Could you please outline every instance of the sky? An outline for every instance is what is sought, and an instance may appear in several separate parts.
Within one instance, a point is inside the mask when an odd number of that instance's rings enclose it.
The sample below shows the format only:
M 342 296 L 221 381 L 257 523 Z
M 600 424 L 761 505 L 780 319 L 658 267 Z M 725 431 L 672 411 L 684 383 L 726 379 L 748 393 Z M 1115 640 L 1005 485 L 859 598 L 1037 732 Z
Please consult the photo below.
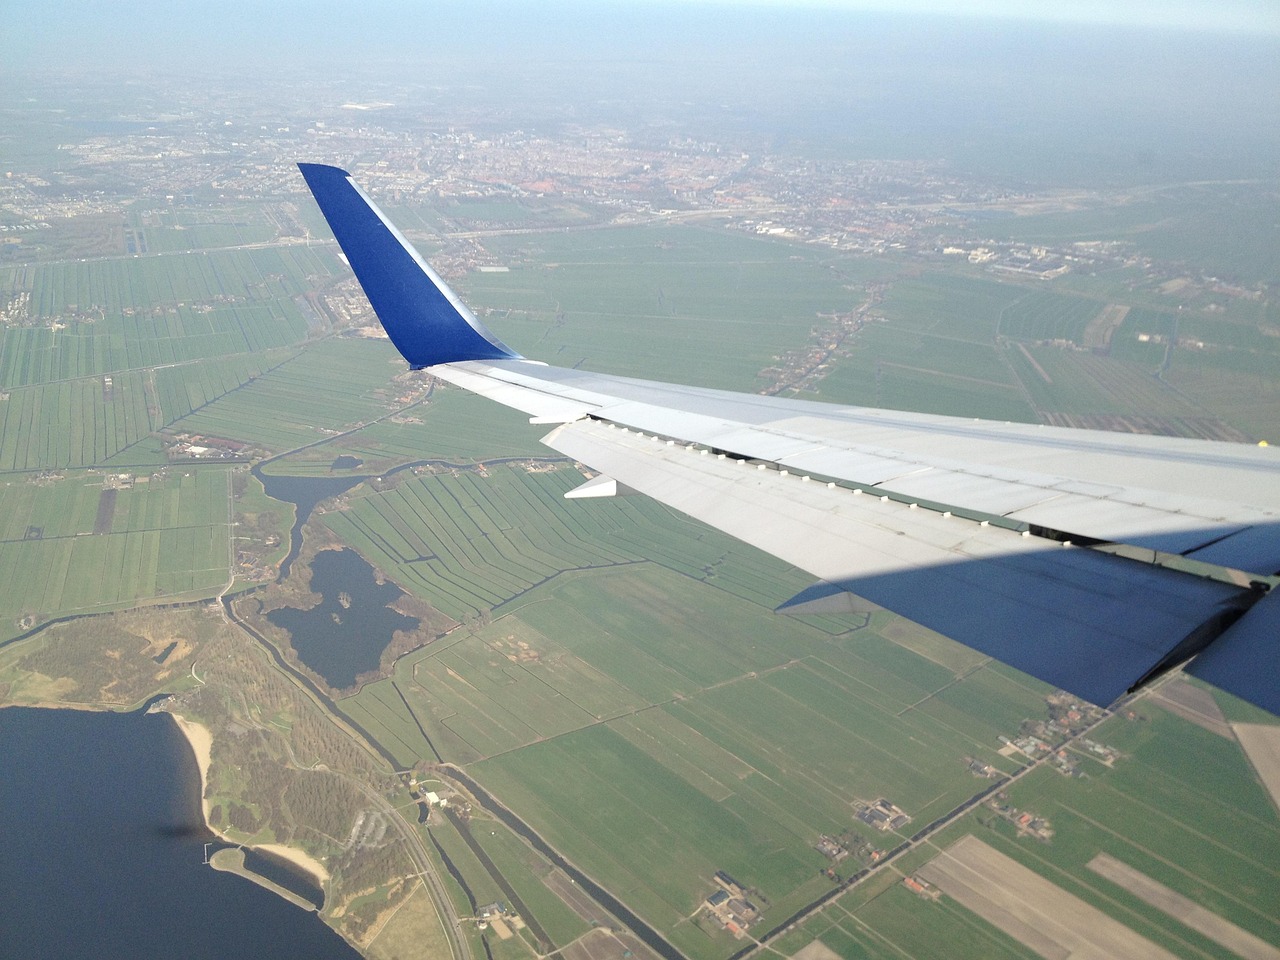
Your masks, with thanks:
M 449 43 L 477 24 L 493 40 L 519 45 L 530 38 L 544 39 L 557 29 L 574 37 L 585 24 L 596 28 L 668 20 L 678 34 L 682 20 L 696 24 L 708 16 L 730 20 L 772 15 L 779 20 L 803 19 L 823 13 L 937 22 L 943 20 L 1155 28 L 1163 30 L 1260 35 L 1280 39 L 1280 0 L 659 0 L 548 0 L 537 5 L 510 0 L 364 0 L 359 4 L 329 0 L 109 0 L 0 0 L 5 26 L 0 69 L 93 68 L 152 61 L 241 64 L 320 46 L 328 57 L 347 49 L 390 47 L 402 56 L 407 34 L 427 50 L 437 38 Z M 549 29 L 539 38 L 539 25 Z
M 924 16 L 945 16 L 1068 23 L 1140 26 L 1253 33 L 1280 34 L 1280 3 L 1272 0 L 1111 0 L 938 0 L 687 0 L 722 5 L 746 4 L 774 7 L 805 7 Z

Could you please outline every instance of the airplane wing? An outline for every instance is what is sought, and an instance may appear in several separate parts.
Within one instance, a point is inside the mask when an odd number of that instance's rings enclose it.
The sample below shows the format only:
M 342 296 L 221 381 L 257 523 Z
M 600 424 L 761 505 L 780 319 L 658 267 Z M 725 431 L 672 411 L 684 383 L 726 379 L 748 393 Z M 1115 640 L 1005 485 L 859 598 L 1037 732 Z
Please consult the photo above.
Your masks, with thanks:
M 300 163 L 302 174 L 390 338 L 413 367 L 529 414 L 532 422 L 554 425 L 542 442 L 600 473 L 569 498 L 638 491 L 812 573 L 817 583 L 778 609 L 787 613 L 827 613 L 885 607 L 1091 702 L 1105 705 L 1186 660 L 1188 672 L 1280 715 L 1280 575 L 1280 456 L 1275 448 L 945 417 L 750 395 L 558 368 L 521 357 L 487 331 L 344 170 Z

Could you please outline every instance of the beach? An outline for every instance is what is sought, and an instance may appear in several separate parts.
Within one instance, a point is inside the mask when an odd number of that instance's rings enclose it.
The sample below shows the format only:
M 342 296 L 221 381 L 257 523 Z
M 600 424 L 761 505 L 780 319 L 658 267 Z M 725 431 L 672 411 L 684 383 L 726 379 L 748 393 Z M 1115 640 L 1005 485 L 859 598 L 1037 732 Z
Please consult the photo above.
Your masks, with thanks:
M 296 866 L 312 875 L 323 890 L 323 885 L 329 878 L 329 873 L 322 863 L 302 850 L 281 844 L 255 844 L 252 849 L 268 853 L 289 861 Z
M 201 780 L 200 792 L 203 816 L 207 826 L 210 807 L 206 795 L 208 783 L 208 772 L 211 762 L 212 735 L 208 728 L 194 721 L 190 721 L 178 714 L 170 713 L 171 716 L 191 746 L 196 758 Z
M 204 725 L 174 713 L 170 713 L 176 724 L 190 744 L 195 755 L 201 778 L 201 802 L 203 815 L 206 825 L 216 835 L 230 843 L 238 842 L 228 837 L 208 824 L 210 805 L 207 795 L 208 779 L 213 739 L 211 732 Z M 266 844 L 248 845 L 253 849 L 262 851 L 288 861 L 313 877 L 317 885 L 322 889 L 329 878 L 329 873 L 322 863 L 302 850 L 281 844 Z

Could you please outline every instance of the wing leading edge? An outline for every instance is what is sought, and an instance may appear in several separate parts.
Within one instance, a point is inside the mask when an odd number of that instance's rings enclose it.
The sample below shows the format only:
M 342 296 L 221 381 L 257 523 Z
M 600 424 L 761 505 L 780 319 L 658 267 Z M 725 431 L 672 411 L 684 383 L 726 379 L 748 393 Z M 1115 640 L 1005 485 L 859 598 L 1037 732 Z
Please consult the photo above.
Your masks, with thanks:
M 411 365 L 557 427 L 542 442 L 615 480 L 782 558 L 819 578 L 819 585 L 784 606 L 798 611 L 863 608 L 859 597 L 901 614 L 1050 683 L 1102 704 L 1193 656 L 1188 671 L 1280 715 L 1280 686 L 1272 679 L 1280 662 L 1280 605 L 1267 593 L 1280 571 L 1280 460 L 1275 450 L 1220 443 L 980 421 L 754 396 L 551 367 L 522 358 L 487 331 L 352 180 L 338 168 L 301 163 L 303 175 L 391 340 Z
M 435 273 L 400 232 L 352 180 L 344 170 L 319 164 L 298 164 L 302 174 L 383 325 L 398 351 L 416 368 L 459 360 L 515 358 L 517 354 L 489 333 Z

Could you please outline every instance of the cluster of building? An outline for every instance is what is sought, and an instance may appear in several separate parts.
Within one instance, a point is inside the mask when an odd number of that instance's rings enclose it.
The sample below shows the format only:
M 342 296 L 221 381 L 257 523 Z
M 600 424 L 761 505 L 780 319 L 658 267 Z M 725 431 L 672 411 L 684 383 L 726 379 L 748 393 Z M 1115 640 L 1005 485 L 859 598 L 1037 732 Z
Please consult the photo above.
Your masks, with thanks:
M 1048 718 L 1024 720 L 1018 737 L 1000 736 L 1000 755 L 1008 757 L 1022 755 L 1033 760 L 1043 760 L 1063 775 L 1078 777 L 1085 775 L 1081 767 L 1081 750 L 1110 767 L 1121 754 L 1113 747 L 1080 736 L 1095 725 L 1106 715 L 1104 710 L 1061 691 L 1046 697 Z M 965 761 L 975 775 L 991 777 L 1000 772 L 974 758 L 966 757 Z M 1074 739 L 1069 750 L 1064 744 Z
M 1105 711 L 1095 705 L 1082 701 L 1070 694 L 1060 691 L 1045 697 L 1049 718 L 1044 729 L 1049 732 L 1067 736 L 1074 735 L 1098 722 L 1104 717 Z
M 820 835 L 813 847 L 828 859 L 829 865 L 820 871 L 830 879 L 839 882 L 840 876 L 834 868 L 847 858 L 851 858 L 856 864 L 868 865 L 877 863 L 884 855 L 884 851 L 876 846 L 861 834 L 853 831 L 848 831 L 838 836 Z
M 708 911 L 724 928 L 738 938 L 743 937 L 751 925 L 758 919 L 760 912 L 757 906 L 747 899 L 746 890 L 725 871 L 717 871 L 713 877 L 718 889 L 705 899 L 704 905 Z
M 121 214 L 141 197 L 154 198 L 160 211 L 169 205 L 265 199 L 281 243 L 306 239 L 308 221 L 296 215 L 304 189 L 293 158 L 324 157 L 350 167 L 378 200 L 393 203 L 425 202 L 445 211 L 449 201 L 475 199 L 561 202 L 598 221 L 633 222 L 671 217 L 715 218 L 745 232 L 872 254 L 898 251 L 931 258 L 964 258 L 994 272 L 1049 279 L 1069 270 L 1127 266 L 1142 269 L 1163 295 L 1191 298 L 1261 297 L 1264 285 L 1244 286 L 1188 272 L 1184 265 L 1145 259 L 1132 244 L 1088 240 L 1054 246 L 1006 241 L 986 235 L 982 225 L 992 214 L 1047 213 L 1128 199 L 1081 192 L 1035 191 L 953 168 L 945 160 L 843 159 L 777 154 L 768 141 L 746 131 L 726 135 L 718 141 L 643 128 L 627 131 L 608 121 L 560 123 L 554 131 L 495 127 L 489 107 L 452 102 L 448 116 L 429 120 L 402 90 L 356 103 L 343 103 L 322 86 L 282 83 L 268 107 L 251 87 L 232 82 L 222 86 L 171 78 L 165 93 L 174 110 L 159 117 L 147 108 L 121 113 L 116 131 L 75 136 L 57 147 L 64 160 L 54 172 L 8 168 L 0 182 L 0 256 L 15 256 L 39 234 L 56 233 L 67 219 Z M 432 257 L 453 269 L 492 267 L 482 246 L 456 238 Z M 487 205 L 483 223 L 469 221 L 465 203 L 446 232 L 523 229 L 528 223 L 503 220 L 502 204 Z M 148 215 L 144 210 L 141 230 L 126 227 L 123 244 L 131 255 L 145 252 Z
M 525 922 L 519 914 L 514 912 L 504 903 L 500 901 L 495 901 L 477 908 L 476 920 L 478 929 L 482 931 L 491 929 L 501 940 L 511 939 L 515 931 L 522 929 L 526 926 Z
M 903 886 L 923 899 L 935 901 L 939 899 L 941 891 L 926 881 L 916 876 L 912 875 L 904 878 L 902 882 Z
M 1008 803 L 1006 794 L 1001 793 L 987 802 L 987 806 L 1002 818 L 1015 826 L 1019 836 L 1029 836 L 1047 842 L 1053 837 L 1054 831 L 1049 820 L 1029 811 L 1020 810 Z
M 858 803 L 855 808 L 855 818 L 882 831 L 898 830 L 910 823 L 912 818 L 890 801 L 884 798 L 880 798 L 870 804 Z
M 973 264 L 985 264 L 995 272 L 1049 280 L 1063 275 L 1082 262 L 1092 262 L 1092 258 L 1085 258 L 1066 251 L 1059 251 L 1043 246 L 1016 243 L 994 244 L 988 240 L 987 244 L 970 247 L 947 245 L 941 251 L 943 255 L 963 257 Z
M 1032 759 L 1038 759 L 1052 751 L 1052 746 L 1036 736 L 1028 735 L 1011 738 L 1001 735 L 998 739 L 1002 745 L 998 752 L 1003 756 L 1010 757 L 1020 753 Z
M 111 490 L 132 489 L 136 483 L 148 483 L 151 477 L 138 477 L 132 473 L 125 472 L 123 473 L 109 473 L 104 476 L 102 486 L 104 490 Z
M 1078 740 L 1078 745 L 1096 759 L 1108 766 L 1112 766 L 1121 755 L 1120 751 L 1114 747 L 1086 738 Z
M 28 321 L 30 316 L 30 291 L 21 290 L 15 293 L 8 302 L 0 306 L 0 325 L 13 326 L 25 325 Z
M 768 381 L 768 385 L 759 391 L 763 394 L 774 395 L 784 390 L 804 390 L 812 388 L 823 376 L 865 324 L 880 318 L 870 312 L 882 300 L 885 284 L 870 283 L 865 286 L 866 300 L 851 311 L 832 314 L 819 314 L 820 319 L 827 322 L 813 328 L 805 346 L 782 355 L 775 364 L 762 370 L 759 375 Z
M 188 433 L 178 433 L 164 438 L 163 447 L 169 461 L 182 460 L 223 460 L 240 461 L 248 459 L 255 453 L 255 448 L 250 444 L 241 441 Z
M 415 802 L 418 808 L 418 823 L 423 824 L 428 823 L 432 808 L 446 809 L 450 804 L 451 799 L 458 800 L 457 795 L 441 781 L 432 781 L 440 784 L 438 790 L 428 790 L 415 774 L 403 771 L 400 776 L 402 782 L 409 791 L 411 799 Z M 464 803 L 461 809 L 466 810 L 468 806 Z
M 838 862 L 848 856 L 848 851 L 838 839 L 824 834 L 820 836 L 818 842 L 814 845 L 815 849 L 834 862 Z
M 1076 777 L 1084 777 L 1084 772 L 1081 768 L 1081 762 L 1079 756 L 1064 748 L 1059 748 L 1049 760 L 1049 765 L 1065 776 Z
M 1001 775 L 1001 771 L 990 764 L 980 759 L 969 756 L 965 756 L 963 760 L 968 770 L 975 776 L 987 779 L 991 779 Z

